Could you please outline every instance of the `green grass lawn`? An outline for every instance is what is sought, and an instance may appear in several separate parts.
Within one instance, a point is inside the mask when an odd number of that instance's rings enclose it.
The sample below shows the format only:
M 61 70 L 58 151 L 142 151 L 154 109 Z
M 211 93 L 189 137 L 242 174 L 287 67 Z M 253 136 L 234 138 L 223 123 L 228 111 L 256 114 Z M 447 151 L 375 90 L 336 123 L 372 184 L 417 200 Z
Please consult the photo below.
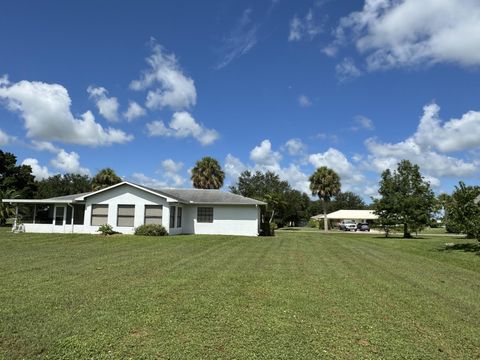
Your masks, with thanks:
M 473 244 L 465 240 L 435 237 L 418 240 L 386 239 L 377 235 L 325 234 L 310 232 L 279 232 L 275 238 L 257 238 L 214 236 L 183 236 L 156 238 L 125 236 L 104 237 L 91 235 L 13 234 L 0 230 L 0 358 L 101 359 L 316 359 L 480 359 L 480 257 L 474 251 L 444 250 L 446 241 Z

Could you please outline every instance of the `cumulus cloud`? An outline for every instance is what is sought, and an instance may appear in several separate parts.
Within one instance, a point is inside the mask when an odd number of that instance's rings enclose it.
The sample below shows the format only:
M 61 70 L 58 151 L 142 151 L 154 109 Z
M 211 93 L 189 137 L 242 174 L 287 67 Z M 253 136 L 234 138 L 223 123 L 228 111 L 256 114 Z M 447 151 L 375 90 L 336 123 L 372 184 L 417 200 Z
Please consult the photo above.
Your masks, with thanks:
M 348 39 L 352 39 L 360 53 L 366 56 L 367 68 L 372 71 L 394 67 L 441 63 L 454 63 L 463 66 L 480 66 L 480 54 L 477 50 L 480 46 L 480 2 L 473 0 L 451 0 L 447 1 L 431 0 L 366 0 L 362 10 L 353 12 L 346 17 L 342 18 L 335 32 L 335 41 L 326 48 L 324 52 L 334 54 L 338 48 L 346 43 Z
M 255 167 L 259 170 L 264 171 L 268 171 L 279 172 L 279 162 L 282 157 L 280 153 L 272 150 L 272 146 L 270 140 L 265 139 L 257 146 L 252 149 L 250 153 L 250 159 L 255 163 Z
M 326 152 L 322 153 L 311 154 L 309 157 L 309 162 L 316 168 L 320 167 L 325 166 L 332 169 L 338 173 L 342 179 L 342 184 L 351 184 L 353 183 L 358 184 L 364 181 L 365 179 L 364 175 L 354 166 L 342 152 L 334 148 L 329 148 Z
M 312 103 L 308 96 L 304 95 L 300 95 L 298 98 L 298 102 L 300 106 L 306 108 L 304 107 L 309 107 L 313 104 Z
M 449 155 L 448 153 L 466 150 L 474 150 L 480 148 L 480 112 L 470 111 L 465 114 L 459 119 L 452 119 L 443 123 L 439 117 L 440 107 L 434 103 L 425 106 L 423 115 L 420 120 L 419 126 L 414 134 L 403 141 L 396 143 L 383 143 L 371 138 L 366 140 L 365 144 L 369 153 L 368 159 L 373 168 L 380 172 L 387 168 L 395 168 L 398 162 L 403 159 L 407 159 L 419 165 L 424 174 L 431 179 L 439 177 L 463 177 L 478 174 L 478 165 L 474 162 L 469 162 L 462 158 Z M 432 184 L 438 184 L 437 180 L 432 180 Z
M 176 162 L 172 159 L 167 159 L 162 161 L 161 166 L 162 167 L 156 172 L 160 174 L 165 179 L 167 183 L 175 187 L 181 186 L 185 183 L 186 179 L 178 173 L 183 169 L 184 164 L 181 162 Z
M 238 158 L 230 154 L 228 154 L 225 159 L 224 166 L 224 170 L 227 176 L 228 177 L 234 181 L 238 179 L 240 175 L 243 171 L 248 170 L 248 167 Z
M 311 41 L 315 37 L 322 32 L 322 25 L 315 22 L 313 10 L 312 12 L 311 8 L 306 15 L 302 18 L 295 15 L 290 22 L 289 36 L 288 39 L 290 41 L 299 41 L 306 38 Z
M 132 121 L 138 118 L 146 115 L 146 113 L 145 109 L 136 102 L 134 101 L 130 101 L 129 104 L 128 108 L 123 114 L 123 115 L 128 121 Z
M 51 176 L 53 174 L 51 174 L 46 166 L 41 166 L 36 158 L 26 158 L 22 163 L 22 165 L 27 165 L 31 167 L 32 169 L 32 174 L 35 176 L 36 180 L 40 180 L 45 179 Z
M 152 53 L 146 60 L 150 68 L 145 70 L 139 80 L 135 80 L 130 83 L 130 88 L 137 91 L 149 89 L 147 94 L 146 105 L 149 109 L 160 109 L 168 107 L 174 110 L 179 110 L 189 108 L 196 104 L 196 89 L 193 79 L 186 75 L 181 68 L 175 55 L 171 53 L 167 53 L 163 47 L 158 44 L 154 44 L 152 48 Z
M 258 25 L 251 19 L 252 11 L 250 8 L 243 11 L 242 15 L 233 28 L 228 36 L 223 39 L 220 50 L 221 58 L 216 66 L 217 70 L 225 67 L 238 58 L 248 53 L 257 43 L 257 37 Z
M 121 130 L 112 128 L 103 128 L 95 119 L 91 112 L 87 111 L 78 118 L 74 117 L 70 110 L 71 102 L 68 92 L 64 87 L 58 84 L 50 84 L 42 82 L 32 82 L 24 80 L 16 83 L 3 83 L 0 87 L 0 97 L 9 110 L 20 114 L 24 122 L 28 137 L 41 140 L 86 145 L 99 146 L 109 145 L 115 143 L 124 143 L 133 139 L 133 135 L 128 135 Z
M 476 111 L 470 111 L 462 115 L 461 119 L 452 119 L 442 124 L 442 122 L 439 116 L 440 108 L 437 104 L 433 103 L 424 107 L 424 113 L 421 119 L 417 131 L 414 136 L 417 143 L 423 146 L 433 147 L 442 152 L 447 152 L 460 151 L 480 147 L 480 112 Z
M 100 114 L 109 121 L 114 122 L 119 120 L 118 108 L 119 110 L 119 103 L 116 97 L 108 97 L 108 91 L 103 87 L 99 87 L 89 86 L 87 89 L 89 96 L 95 103 L 98 109 Z
M 300 155 L 302 155 L 305 151 L 307 147 L 301 140 L 297 138 L 292 138 L 294 139 L 289 139 L 285 144 L 284 146 L 289 154 L 293 156 Z
M 85 175 L 90 175 L 89 169 L 80 166 L 80 156 L 75 152 L 68 152 L 63 149 L 60 149 L 55 158 L 50 161 L 51 165 L 60 170 L 66 173 L 73 173 Z
M 163 121 L 154 121 L 147 124 L 147 128 L 150 136 L 160 136 L 182 138 L 193 137 L 203 145 L 207 145 L 211 144 L 219 138 L 217 130 L 205 128 L 203 124 L 198 123 L 188 112 L 177 112 L 173 114 L 173 116 L 167 128 Z

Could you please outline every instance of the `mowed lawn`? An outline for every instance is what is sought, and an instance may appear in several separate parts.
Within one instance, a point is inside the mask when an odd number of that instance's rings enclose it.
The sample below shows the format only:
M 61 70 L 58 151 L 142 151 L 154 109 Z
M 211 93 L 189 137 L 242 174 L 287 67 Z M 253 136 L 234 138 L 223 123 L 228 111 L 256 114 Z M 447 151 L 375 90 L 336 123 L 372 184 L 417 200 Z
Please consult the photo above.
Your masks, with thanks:
M 12 234 L 2 229 L 0 233 L 0 358 L 103 359 L 391 359 L 480 359 L 480 257 L 475 252 L 459 250 L 444 251 L 445 242 L 469 243 L 465 240 L 437 237 L 411 240 L 382 238 L 374 235 L 279 232 L 275 238 L 258 238 L 215 236 L 182 236 L 158 238 L 127 236 L 102 237 L 94 235 Z

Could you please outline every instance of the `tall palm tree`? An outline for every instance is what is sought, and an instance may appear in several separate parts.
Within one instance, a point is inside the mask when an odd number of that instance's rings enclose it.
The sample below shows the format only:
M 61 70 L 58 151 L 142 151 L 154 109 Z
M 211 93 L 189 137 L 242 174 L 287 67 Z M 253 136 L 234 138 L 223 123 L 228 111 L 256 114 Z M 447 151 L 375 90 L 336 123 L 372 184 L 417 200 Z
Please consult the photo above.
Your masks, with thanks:
M 317 195 L 322 202 L 323 206 L 324 220 L 324 229 L 325 233 L 328 229 L 327 212 L 327 204 L 331 198 L 339 193 L 341 189 L 340 177 L 335 171 L 327 167 L 323 166 L 318 168 L 309 178 L 310 184 L 310 190 L 312 191 L 312 195 Z
M 109 168 L 104 168 L 99 171 L 92 179 L 92 190 L 95 191 L 99 190 L 118 183 L 122 182 L 122 179 L 118 176 L 117 175 L 113 169 Z
M 197 161 L 195 166 L 192 170 L 191 178 L 194 188 L 201 189 L 218 189 L 222 187 L 224 182 L 225 174 L 222 169 L 218 161 L 211 157 L 205 157 L 198 161 Z

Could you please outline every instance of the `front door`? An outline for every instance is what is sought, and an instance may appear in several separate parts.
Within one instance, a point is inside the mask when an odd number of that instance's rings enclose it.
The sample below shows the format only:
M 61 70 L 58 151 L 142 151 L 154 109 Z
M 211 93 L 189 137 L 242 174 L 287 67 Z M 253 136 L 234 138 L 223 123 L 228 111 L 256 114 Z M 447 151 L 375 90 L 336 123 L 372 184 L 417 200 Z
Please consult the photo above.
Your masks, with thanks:
M 63 205 L 56 205 L 55 207 L 54 220 L 54 230 L 63 232 L 65 223 L 66 209 L 67 208 Z

